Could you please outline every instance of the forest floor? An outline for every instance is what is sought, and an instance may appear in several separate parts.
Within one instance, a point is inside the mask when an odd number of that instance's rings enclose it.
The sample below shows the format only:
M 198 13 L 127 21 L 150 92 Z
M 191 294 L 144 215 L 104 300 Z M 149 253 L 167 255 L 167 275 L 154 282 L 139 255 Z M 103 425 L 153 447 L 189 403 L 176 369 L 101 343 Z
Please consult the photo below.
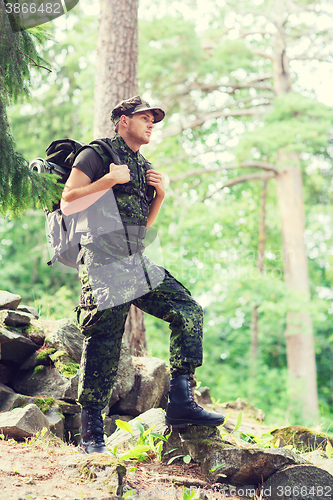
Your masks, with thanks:
M 56 445 L 46 441 L 38 440 L 22 443 L 18 443 L 13 440 L 8 441 L 0 440 L 0 499 L 8 500 L 108 500 L 117 498 L 110 492 L 105 484 L 105 477 L 90 478 L 83 466 L 93 457 L 79 453 L 75 447 L 70 445 Z M 131 462 L 127 467 L 127 473 L 124 478 L 123 483 L 126 498 L 141 498 L 179 500 L 189 500 L 194 497 L 206 500 L 231 498 L 237 500 L 241 498 L 235 489 L 224 490 L 222 484 L 210 485 L 200 471 L 198 465 L 193 463 L 187 464 L 181 461 L 167 465 L 155 460 L 146 463 L 140 462 Z M 258 500 L 262 498 L 258 493 L 255 498 Z M 254 497 L 252 490 L 248 496 Z M 247 492 L 238 492 L 243 495 Z M 197 493 L 191 496 L 193 492 Z

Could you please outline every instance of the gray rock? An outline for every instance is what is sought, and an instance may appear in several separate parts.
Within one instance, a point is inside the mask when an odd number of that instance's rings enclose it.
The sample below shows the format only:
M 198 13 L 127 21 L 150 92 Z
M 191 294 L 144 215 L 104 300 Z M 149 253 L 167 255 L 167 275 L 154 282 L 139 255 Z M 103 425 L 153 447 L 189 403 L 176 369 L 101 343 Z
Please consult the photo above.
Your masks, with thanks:
M 20 367 L 20 370 L 29 370 L 34 369 L 37 365 L 51 366 L 51 363 L 49 355 L 44 355 L 43 357 L 43 351 L 45 350 L 39 350 L 35 352 L 27 359 L 26 359 Z
M 119 362 L 117 375 L 116 379 L 109 404 L 110 408 L 118 402 L 126 399 L 133 388 L 135 383 L 135 372 L 134 367 L 132 361 L 132 357 L 129 353 L 128 349 L 123 342 L 121 349 L 120 358 Z M 113 413 L 118 413 L 118 410 L 114 410 Z
M 159 433 L 163 436 L 167 429 L 165 422 L 165 413 L 162 409 L 153 408 L 140 415 L 135 419 L 129 421 L 132 425 L 135 420 L 140 419 L 141 422 L 145 430 L 150 428 L 150 427 L 154 426 L 153 432 Z M 106 440 L 106 444 L 108 448 L 112 449 L 116 446 L 125 447 L 131 442 L 132 438 L 131 434 L 125 431 L 117 430 Z M 133 437 L 135 442 L 139 438 L 140 434 L 139 429 L 133 427 Z
M 197 402 L 201 405 L 212 404 L 212 401 L 210 396 L 209 389 L 208 387 L 196 387 L 193 392 L 194 392 L 194 397 Z
M 60 407 L 61 412 L 66 416 L 67 415 L 73 415 L 81 412 L 81 408 L 80 405 L 76 404 L 74 404 L 62 401 L 58 401 L 58 403 Z
M 235 485 L 258 484 L 273 474 L 285 465 L 294 464 L 302 460 L 297 458 L 295 454 L 287 449 L 251 449 L 227 448 L 223 450 L 217 450 L 209 456 L 208 460 L 202 460 L 201 469 L 205 474 L 209 474 L 209 470 L 223 463 L 226 464 L 215 472 L 212 476 L 218 476 L 218 474 L 225 474 L 226 478 L 217 477 L 219 482 L 230 482 Z
M 64 418 L 62 414 L 61 413 L 59 406 L 55 404 L 45 413 L 45 417 L 46 417 L 49 423 L 49 427 L 51 432 L 55 435 L 61 439 L 64 439 Z
M 237 486 L 253 484 L 258 484 L 286 465 L 306 462 L 288 449 L 262 449 L 256 448 L 244 442 L 242 448 L 237 448 L 223 441 L 219 434 L 218 429 L 213 427 L 204 427 L 190 426 L 184 430 L 173 431 L 166 446 L 164 452 L 176 447 L 177 449 L 173 454 L 169 454 L 168 458 L 174 455 L 190 455 L 192 460 L 199 463 L 202 472 L 216 482 L 227 482 Z
M 54 368 L 49 368 L 41 366 L 39 371 L 23 375 L 12 384 L 15 391 L 31 396 L 39 396 L 52 397 L 56 399 L 63 399 L 64 394 L 69 386 L 69 380 L 58 372 L 58 370 Z
M 20 296 L 6 291 L 0 291 L 0 309 L 8 309 L 15 310 L 18 306 L 22 300 Z
M 272 431 L 273 441 L 274 445 L 280 447 L 291 446 L 302 452 L 314 450 L 320 446 L 325 446 L 329 440 L 333 446 L 333 439 L 325 433 L 319 432 L 303 426 L 297 425 L 291 425 L 286 427 L 277 429 Z
M 122 420 L 128 422 L 131 420 L 133 420 L 133 416 L 131 415 L 123 415 L 115 414 L 108 417 L 106 416 L 104 420 L 104 431 L 107 436 L 111 436 L 116 430 L 117 429 L 116 420 Z
M 44 326 L 42 321 L 38 319 L 33 318 L 31 321 L 29 328 L 25 331 L 25 336 L 33 341 L 40 346 L 43 346 L 45 343 L 45 337 L 46 335 L 44 331 Z
M 61 399 L 72 401 L 76 401 L 78 394 L 79 373 L 75 374 L 71 379 L 69 379 L 67 384 L 63 391 L 63 395 L 62 395 Z
M 33 341 L 18 333 L 10 331 L 0 326 L 0 333 L 1 359 L 21 363 L 35 351 L 40 347 L 33 342 Z
M 16 393 L 12 389 L 8 387 L 3 384 L 0 384 L 0 412 L 7 412 L 12 410 L 15 408 L 26 406 L 27 404 L 31 404 L 35 403 L 36 398 Z
M 49 432 L 49 424 L 47 419 L 35 404 L 30 404 L 25 407 L 15 409 L 9 412 L 0 413 L 0 433 L 6 437 L 15 439 L 16 440 L 21 440 L 34 435 L 37 431 L 41 431 L 45 426 Z
M 302 457 L 312 464 L 325 470 L 331 474 L 333 475 L 333 458 L 328 458 L 327 454 L 321 450 L 319 449 L 318 449 L 311 452 L 304 453 L 303 452 Z
M 37 319 L 39 318 L 39 314 L 37 310 L 34 307 L 21 304 L 17 309 L 18 311 L 25 312 L 29 313 L 34 316 L 35 319 Z
M 28 313 L 25 313 L 17 311 L 6 310 L 2 310 L 1 312 L 0 310 L 0 317 L 4 322 L 6 326 L 13 327 L 24 327 L 30 325 L 31 320 L 34 319 L 34 316 Z
M 153 357 L 130 357 L 131 362 L 127 364 L 126 370 L 119 368 L 116 382 L 117 386 L 115 394 L 119 399 L 112 412 L 116 411 L 121 414 L 129 414 L 136 416 L 154 407 L 158 407 L 164 393 L 165 383 L 166 367 L 164 361 Z M 111 401 L 116 397 L 113 390 Z M 132 366 L 134 369 L 134 382 L 132 385 L 133 377 Z M 126 386 L 127 391 L 124 391 L 124 386 Z M 130 387 L 130 391 L 127 392 Z
M 48 346 L 54 347 L 58 350 L 65 350 L 69 355 L 72 358 L 79 363 L 81 359 L 84 337 L 81 333 L 78 327 L 73 323 L 69 322 L 61 327 L 57 330 L 49 335 L 46 342 Z
M 333 476 L 326 471 L 311 465 L 291 465 L 276 472 L 266 480 L 263 486 L 263 495 L 271 500 L 288 500 L 296 498 L 303 500 L 324 500 L 333 498 Z
M 164 394 L 166 367 L 164 360 L 154 357 L 134 357 L 133 362 L 136 372 L 141 378 L 135 407 L 138 414 L 143 413 L 152 408 L 158 407 L 161 399 Z

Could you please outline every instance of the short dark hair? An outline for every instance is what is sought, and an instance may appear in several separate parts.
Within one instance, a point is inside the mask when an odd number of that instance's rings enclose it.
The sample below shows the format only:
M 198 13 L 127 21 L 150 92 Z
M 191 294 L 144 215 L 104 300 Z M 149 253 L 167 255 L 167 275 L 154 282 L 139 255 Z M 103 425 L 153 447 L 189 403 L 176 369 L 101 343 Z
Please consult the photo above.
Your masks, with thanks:
M 119 121 L 115 128 L 115 132 L 118 133 L 118 132 L 120 121 Z M 128 115 L 128 118 L 132 119 L 133 115 Z

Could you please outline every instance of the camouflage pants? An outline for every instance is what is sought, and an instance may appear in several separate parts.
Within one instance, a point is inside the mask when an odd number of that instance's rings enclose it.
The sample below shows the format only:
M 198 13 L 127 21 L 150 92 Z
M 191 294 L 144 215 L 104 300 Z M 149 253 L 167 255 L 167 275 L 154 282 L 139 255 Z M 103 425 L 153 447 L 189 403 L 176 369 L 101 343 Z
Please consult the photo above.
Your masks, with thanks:
M 127 315 L 131 304 L 149 314 L 168 322 L 171 331 L 170 340 L 170 361 L 172 377 L 184 371 L 184 363 L 190 364 L 191 371 L 202 364 L 202 335 L 203 313 L 201 306 L 193 300 L 189 291 L 166 270 L 164 280 L 156 288 L 141 296 L 131 301 L 101 310 L 96 306 L 89 283 L 87 272 L 82 268 L 80 274 L 82 292 L 78 309 L 78 320 L 82 332 L 85 337 L 81 362 L 78 401 L 84 407 L 92 407 L 98 409 L 102 409 L 108 404 L 116 376 L 120 354 L 122 336 Z

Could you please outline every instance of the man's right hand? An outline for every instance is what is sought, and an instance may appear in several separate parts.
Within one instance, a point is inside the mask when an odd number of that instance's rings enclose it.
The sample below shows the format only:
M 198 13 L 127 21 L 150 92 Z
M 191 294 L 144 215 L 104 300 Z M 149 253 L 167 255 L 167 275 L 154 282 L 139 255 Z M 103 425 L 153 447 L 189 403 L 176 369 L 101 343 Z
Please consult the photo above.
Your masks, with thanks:
M 126 183 L 130 181 L 130 170 L 127 165 L 117 165 L 113 163 L 111 163 L 109 167 L 109 173 L 104 176 L 111 180 L 116 184 L 122 184 Z

